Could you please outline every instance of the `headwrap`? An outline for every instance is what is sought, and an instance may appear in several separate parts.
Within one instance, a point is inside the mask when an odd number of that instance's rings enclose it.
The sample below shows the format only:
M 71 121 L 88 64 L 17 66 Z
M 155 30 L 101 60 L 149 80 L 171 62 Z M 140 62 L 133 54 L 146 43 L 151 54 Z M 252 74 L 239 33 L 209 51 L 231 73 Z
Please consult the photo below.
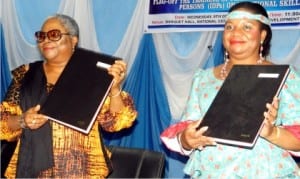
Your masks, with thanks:
M 264 24 L 267 24 L 265 25 L 271 26 L 271 22 L 270 22 L 269 18 L 266 17 L 260 14 L 254 14 L 244 11 L 233 11 L 229 13 L 226 17 L 226 22 L 229 19 L 248 19 L 257 20 Z

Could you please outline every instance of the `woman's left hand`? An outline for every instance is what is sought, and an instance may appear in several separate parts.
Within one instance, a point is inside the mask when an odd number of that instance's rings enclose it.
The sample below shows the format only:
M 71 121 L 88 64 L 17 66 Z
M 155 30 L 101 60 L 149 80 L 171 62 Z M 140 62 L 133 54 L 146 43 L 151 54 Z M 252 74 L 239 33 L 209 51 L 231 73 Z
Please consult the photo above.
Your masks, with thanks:
M 274 130 L 276 130 L 275 122 L 276 122 L 277 115 L 279 104 L 279 99 L 276 97 L 275 97 L 270 105 L 268 102 L 266 106 L 268 110 L 265 113 L 264 111 L 265 122 L 264 120 L 264 125 L 260 134 L 260 136 L 264 137 L 265 138 L 269 137 L 273 132 L 274 134 Z
M 121 84 L 125 78 L 127 69 L 127 65 L 124 61 L 120 60 L 116 60 L 114 64 L 109 68 L 108 69 L 108 73 L 113 76 L 114 83 L 111 89 L 111 94 L 119 93 Z
M 47 116 L 37 113 L 39 112 L 41 107 L 40 105 L 37 105 L 30 108 L 25 112 L 23 114 L 23 119 L 25 123 L 26 127 L 32 130 L 34 130 L 39 128 L 44 125 L 47 121 Z

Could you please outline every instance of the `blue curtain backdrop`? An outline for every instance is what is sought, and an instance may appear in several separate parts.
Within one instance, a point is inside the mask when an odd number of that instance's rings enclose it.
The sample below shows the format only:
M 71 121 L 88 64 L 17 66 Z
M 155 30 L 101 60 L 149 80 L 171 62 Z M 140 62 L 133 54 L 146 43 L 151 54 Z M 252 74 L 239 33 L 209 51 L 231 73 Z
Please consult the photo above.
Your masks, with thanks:
M 210 68 L 218 65 L 223 63 L 224 62 L 223 55 L 224 57 L 224 52 L 222 44 L 222 38 L 223 34 L 220 32 L 217 37 L 214 46 L 212 46 L 208 47 L 210 51 L 210 55 L 203 68 Z
M 2 101 L 4 97 L 8 87 L 11 80 L 11 76 L 8 64 L 6 51 L 5 46 L 5 41 L 3 33 L 2 22 L 0 25 L 0 37 L 1 39 L 0 44 L 1 52 L 0 56 L 1 66 L 1 84 L 0 88 L 1 94 L 1 101 Z
M 116 133 L 104 133 L 105 143 L 109 145 L 115 145 L 142 148 L 164 152 L 167 160 L 165 174 L 165 178 L 184 178 L 183 167 L 188 158 L 165 149 L 159 138 L 160 133 L 168 126 L 178 121 L 181 112 L 187 98 L 193 72 L 196 68 L 207 68 L 215 66 L 223 62 L 222 32 L 198 32 L 143 34 L 143 23 L 145 0 L 115 0 L 111 1 L 103 0 L 50 0 L 0 0 L 0 20 L 3 24 L 1 30 L 1 101 L 11 79 L 10 71 L 18 65 L 35 61 L 39 57 L 35 47 L 34 32 L 38 30 L 46 17 L 58 12 L 66 14 L 75 18 L 79 24 L 80 28 L 83 47 L 90 48 L 105 53 L 123 57 L 128 64 L 129 71 L 123 88 L 132 95 L 138 112 L 137 122 L 132 128 Z M 271 59 L 276 63 L 289 63 L 300 67 L 300 29 L 289 30 L 274 30 L 271 51 Z
M 143 148 L 164 152 L 167 156 L 167 152 L 164 148 L 159 138 L 160 133 L 167 127 L 169 126 L 171 117 L 167 98 L 161 76 L 160 66 L 159 66 L 154 45 L 153 42 L 152 35 L 148 34 L 143 36 L 136 58 L 124 84 L 124 90 L 129 92 L 132 96 L 135 102 L 136 108 L 138 112 L 138 117 L 136 123 L 133 127 L 118 133 L 104 133 L 104 138 L 107 145 L 113 145 L 130 147 Z M 166 171 L 168 167 L 168 161 L 167 159 Z M 166 172 L 165 176 L 169 175 Z
M 109 145 L 117 145 L 130 147 L 145 148 L 157 151 L 162 151 L 161 142 L 159 138 L 160 133 L 169 125 L 171 117 L 167 98 L 161 76 L 160 67 L 158 63 L 153 42 L 152 35 L 144 35 L 140 44 L 140 47 L 131 70 L 126 79 L 124 86 L 124 90 L 129 92 L 132 96 L 135 102 L 136 108 L 138 112 L 138 117 L 135 126 L 127 130 L 121 132 L 117 134 L 113 133 L 109 133 L 105 135 L 106 143 Z

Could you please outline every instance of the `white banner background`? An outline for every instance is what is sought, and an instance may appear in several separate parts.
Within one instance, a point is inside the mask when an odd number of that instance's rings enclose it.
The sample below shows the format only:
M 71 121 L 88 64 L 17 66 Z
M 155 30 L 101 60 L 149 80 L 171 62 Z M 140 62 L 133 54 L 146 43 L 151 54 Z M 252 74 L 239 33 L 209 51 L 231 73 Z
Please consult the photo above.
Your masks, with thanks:
M 223 30 L 224 21 L 228 10 L 231 6 L 240 1 L 236 0 L 148 0 L 146 4 L 144 27 L 144 33 L 169 32 L 201 31 L 218 31 Z M 253 1 L 261 4 L 267 9 L 272 26 L 273 29 L 300 29 L 300 0 L 278 0 L 270 1 L 256 0 L 258 1 Z

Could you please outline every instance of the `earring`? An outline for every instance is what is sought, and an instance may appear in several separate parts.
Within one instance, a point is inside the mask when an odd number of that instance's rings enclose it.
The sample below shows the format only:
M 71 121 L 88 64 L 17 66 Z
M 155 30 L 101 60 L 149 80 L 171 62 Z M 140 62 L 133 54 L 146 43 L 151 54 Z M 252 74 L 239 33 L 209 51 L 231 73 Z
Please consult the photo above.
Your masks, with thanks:
M 227 66 L 230 60 L 229 61 L 229 56 L 227 51 L 225 51 L 224 56 L 224 64 L 222 68 L 221 67 L 220 75 L 221 79 L 225 79 L 227 75 Z
M 229 55 L 227 51 L 225 51 L 224 60 L 225 64 L 227 65 L 229 61 Z
M 260 48 L 259 55 L 260 57 L 258 61 L 256 62 L 259 64 L 264 63 L 262 62 L 266 59 L 263 57 L 262 51 L 263 53 L 263 41 L 261 41 L 260 44 Z

